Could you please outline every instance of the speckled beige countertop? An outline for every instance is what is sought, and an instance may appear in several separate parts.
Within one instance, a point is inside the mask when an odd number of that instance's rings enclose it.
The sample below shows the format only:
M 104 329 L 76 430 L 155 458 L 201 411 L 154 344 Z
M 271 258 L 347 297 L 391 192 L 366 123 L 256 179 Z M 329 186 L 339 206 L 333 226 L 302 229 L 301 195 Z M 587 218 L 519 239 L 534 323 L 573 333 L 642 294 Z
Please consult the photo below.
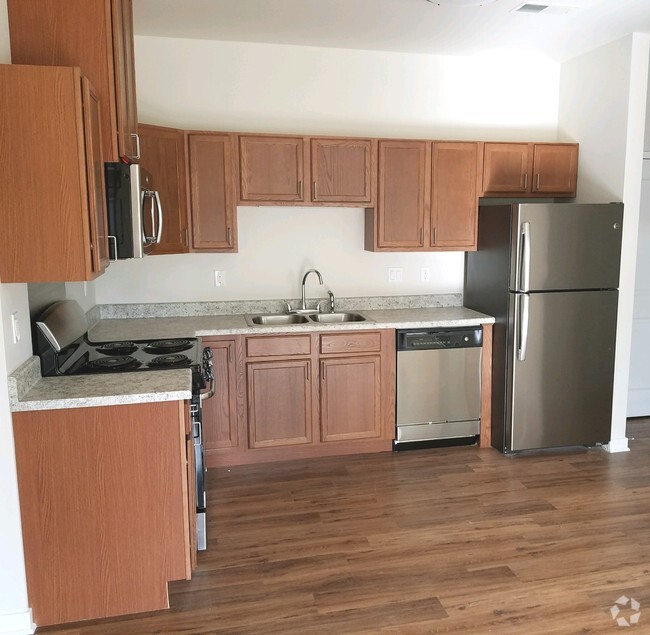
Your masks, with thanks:
M 336 324 L 327 324 L 311 323 L 277 326 L 249 326 L 246 321 L 244 315 L 225 315 L 182 317 L 131 318 L 120 319 L 101 320 L 89 331 L 89 338 L 95 342 L 129 339 L 143 339 L 179 337 L 244 334 L 248 335 L 277 333 L 349 330 L 362 330 L 384 328 L 415 328 L 471 326 L 494 322 L 494 318 L 463 307 L 447 307 L 369 310 L 360 311 L 367 321 Z
M 363 310 L 366 321 L 340 324 L 325 324 L 313 323 L 279 326 L 248 326 L 244 315 L 223 315 L 106 319 L 100 320 L 89 330 L 89 339 L 94 342 L 244 334 L 260 334 L 325 331 L 359 330 L 391 328 L 395 329 L 473 326 L 494 322 L 494 318 L 459 306 L 446 307 Z M 41 378 L 38 357 L 32 357 L 9 377 L 9 391 L 12 411 L 56 409 L 189 399 L 191 395 L 191 372 L 187 370 L 165 370 L 143 373 L 108 374 L 85 376 Z

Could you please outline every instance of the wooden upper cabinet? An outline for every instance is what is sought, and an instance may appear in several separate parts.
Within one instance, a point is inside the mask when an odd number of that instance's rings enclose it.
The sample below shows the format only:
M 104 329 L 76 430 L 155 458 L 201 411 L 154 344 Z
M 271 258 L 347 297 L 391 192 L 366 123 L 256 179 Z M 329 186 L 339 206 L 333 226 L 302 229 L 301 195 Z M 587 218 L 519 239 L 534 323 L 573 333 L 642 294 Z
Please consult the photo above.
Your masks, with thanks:
M 239 182 L 240 198 L 241 202 L 303 202 L 305 198 L 305 167 L 307 163 L 305 155 L 307 148 L 305 139 L 301 137 L 287 137 L 253 136 L 239 135 Z
M 86 179 L 88 191 L 88 211 L 90 227 L 90 236 L 91 268 L 93 275 L 102 273 L 109 263 L 108 235 L 104 170 L 101 142 L 101 112 L 99 99 L 94 89 L 86 78 L 82 77 L 82 92 L 85 150 Z
M 192 228 L 192 251 L 212 251 L 237 252 L 236 209 L 234 178 L 233 137 L 229 134 L 211 133 L 189 133 L 188 138 L 189 173 Z
M 475 248 L 478 204 L 479 146 L 478 142 L 444 142 L 379 140 L 378 152 L 378 197 L 376 210 L 366 210 L 366 250 L 406 251 L 463 250 Z
M 144 169 L 151 173 L 155 190 L 159 192 L 163 216 L 163 226 L 161 242 L 151 248 L 150 254 L 162 254 L 185 253 L 189 251 L 187 196 L 187 172 L 185 158 L 185 135 L 183 130 L 141 124 L 138 128 L 141 156 L 140 163 Z
M 118 161 L 122 156 L 129 160 L 136 160 L 136 131 L 137 124 L 131 0 L 7 0 L 12 62 L 16 64 L 27 64 L 61 66 L 79 66 L 95 88 L 102 108 L 103 161 Z
M 479 158 L 479 144 L 472 142 L 435 142 L 432 151 L 431 232 L 430 230 L 431 247 L 470 249 L 476 248 L 478 212 L 478 196 L 477 189 Z
M 79 69 L 44 66 L 25 66 L 13 64 L 0 66 L 0 159 L 5 169 L 0 170 L 0 206 L 3 221 L 0 236 L 0 279 L 3 283 L 18 282 L 40 282 L 92 280 L 102 272 L 107 260 L 106 204 L 101 151 L 100 109 L 95 90 L 81 75 Z
M 485 143 L 484 148 L 483 183 L 483 190 L 484 194 L 497 193 L 523 194 L 530 191 L 533 155 L 531 143 Z
M 371 216 L 372 228 L 367 227 L 366 248 L 407 249 L 418 249 L 424 247 L 424 229 L 428 203 L 429 177 L 429 144 L 424 141 L 402 141 L 380 140 L 378 144 L 378 186 L 377 209 L 366 211 Z
M 578 153 L 578 144 L 534 144 L 534 151 L 532 193 L 547 193 L 570 196 L 575 196 L 577 185 Z
M 313 202 L 363 203 L 372 204 L 373 158 L 373 142 L 369 139 L 348 139 L 312 138 L 310 143 L 311 155 L 311 197 Z
M 509 195 L 516 194 L 526 196 L 541 194 L 547 196 L 563 196 L 572 197 L 576 195 L 577 178 L 578 144 L 536 143 L 484 143 L 483 195 Z
M 139 146 L 135 75 L 134 40 L 132 0 L 111 0 L 112 20 L 113 59 L 115 78 L 117 130 L 118 136 L 118 148 L 120 156 L 135 161 L 139 160 L 142 151 Z M 162 253 L 160 250 L 154 253 Z

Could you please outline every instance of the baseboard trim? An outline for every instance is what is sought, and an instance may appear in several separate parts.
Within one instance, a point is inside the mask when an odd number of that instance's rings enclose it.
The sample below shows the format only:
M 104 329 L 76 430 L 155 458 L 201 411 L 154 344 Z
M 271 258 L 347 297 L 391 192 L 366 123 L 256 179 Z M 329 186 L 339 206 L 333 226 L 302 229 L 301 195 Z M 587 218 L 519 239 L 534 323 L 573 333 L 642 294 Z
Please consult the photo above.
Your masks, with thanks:
M 25 611 L 14 613 L 0 614 L 0 635 L 31 635 L 36 631 L 36 626 L 32 620 L 32 612 L 30 608 Z
M 611 453 L 615 453 L 626 452 L 630 451 L 628 444 L 628 437 L 612 440 L 607 444 L 602 447 L 608 452 Z

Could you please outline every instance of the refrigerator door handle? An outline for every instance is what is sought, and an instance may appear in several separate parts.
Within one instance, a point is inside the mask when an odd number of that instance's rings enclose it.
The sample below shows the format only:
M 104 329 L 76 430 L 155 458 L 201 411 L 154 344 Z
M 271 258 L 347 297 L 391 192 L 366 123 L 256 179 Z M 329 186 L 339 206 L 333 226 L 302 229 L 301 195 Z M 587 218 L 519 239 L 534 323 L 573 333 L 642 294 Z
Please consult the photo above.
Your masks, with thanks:
M 526 294 L 517 295 L 518 303 L 518 324 L 519 328 L 518 339 L 517 360 L 521 361 L 525 361 L 527 352 L 528 334 L 529 310 L 529 306 L 530 296 Z
M 523 292 L 528 292 L 530 285 L 530 267 L 531 255 L 530 244 L 531 238 L 530 227 L 530 223 L 526 221 L 521 225 L 521 256 L 520 281 L 520 286 L 519 290 Z

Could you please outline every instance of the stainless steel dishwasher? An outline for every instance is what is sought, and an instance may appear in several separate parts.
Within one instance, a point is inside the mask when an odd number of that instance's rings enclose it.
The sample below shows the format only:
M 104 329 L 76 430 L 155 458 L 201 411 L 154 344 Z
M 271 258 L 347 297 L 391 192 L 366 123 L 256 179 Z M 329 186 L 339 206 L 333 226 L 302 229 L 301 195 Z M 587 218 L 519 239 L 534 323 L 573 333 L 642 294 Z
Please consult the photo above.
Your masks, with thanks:
M 477 436 L 480 431 L 481 373 L 481 359 L 482 331 L 481 327 L 447 329 L 410 329 L 397 331 L 397 373 L 396 412 L 397 430 L 395 446 L 416 442 Z

